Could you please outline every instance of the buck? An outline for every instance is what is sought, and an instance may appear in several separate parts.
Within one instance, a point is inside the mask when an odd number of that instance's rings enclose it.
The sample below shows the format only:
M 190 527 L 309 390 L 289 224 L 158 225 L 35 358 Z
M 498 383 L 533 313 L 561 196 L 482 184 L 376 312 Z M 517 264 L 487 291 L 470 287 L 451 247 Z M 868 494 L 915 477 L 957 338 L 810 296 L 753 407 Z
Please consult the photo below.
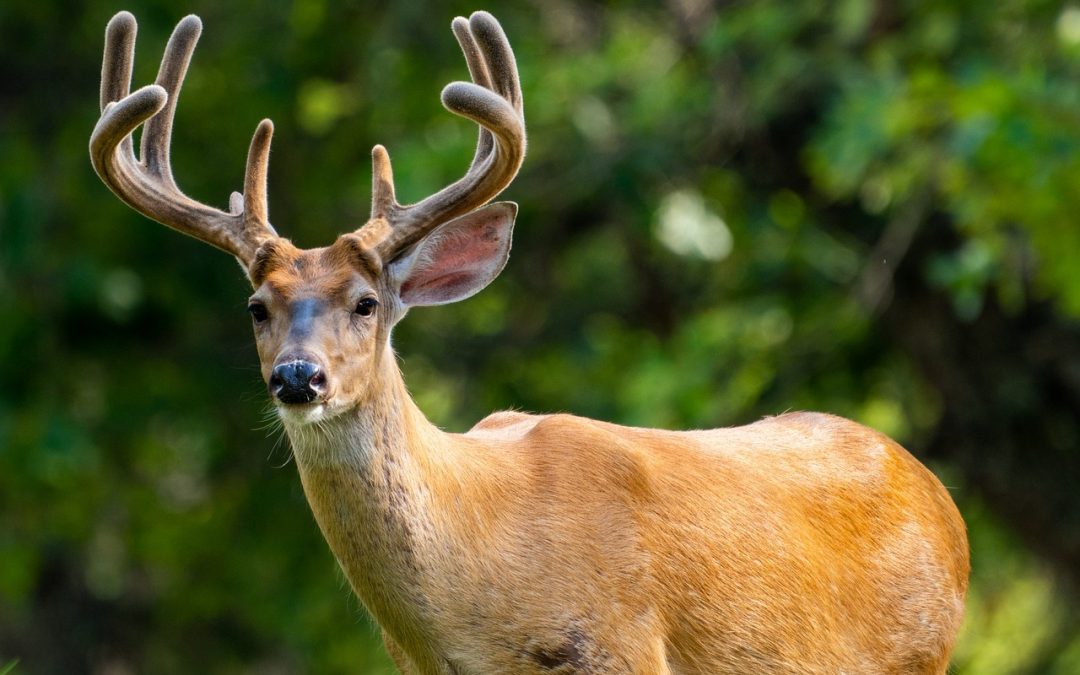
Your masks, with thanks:
M 261 370 L 292 446 L 302 485 L 318 525 L 353 589 L 380 625 L 387 650 L 403 673 L 449 674 L 534 673 L 944 673 L 962 616 L 969 566 L 964 522 L 942 484 L 910 454 L 883 434 L 826 414 L 788 413 L 736 428 L 679 432 L 625 427 L 563 414 L 494 413 L 463 434 L 443 432 L 429 422 L 408 395 L 390 345 L 391 330 L 411 307 L 460 301 L 488 285 L 507 263 L 516 204 L 490 201 L 511 182 L 525 156 L 526 137 L 515 57 L 499 23 L 484 11 L 451 22 L 473 81 L 451 83 L 441 92 L 444 107 L 481 127 L 473 162 L 462 178 L 412 206 L 397 202 L 387 150 L 374 146 L 372 211 L 367 223 L 323 248 L 301 250 L 277 234 L 268 219 L 266 179 L 272 124 L 262 120 L 250 145 L 242 194 L 233 192 L 226 212 L 192 200 L 178 189 L 169 166 L 170 133 L 177 99 L 202 23 L 193 15 L 181 20 L 168 43 L 156 83 L 129 93 L 136 28 L 133 16 L 121 11 L 107 26 L 101 88 L 102 114 L 89 142 L 93 166 L 106 185 L 137 212 L 236 256 L 255 290 L 249 301 Z M 144 124 L 139 157 L 133 152 L 132 132 Z

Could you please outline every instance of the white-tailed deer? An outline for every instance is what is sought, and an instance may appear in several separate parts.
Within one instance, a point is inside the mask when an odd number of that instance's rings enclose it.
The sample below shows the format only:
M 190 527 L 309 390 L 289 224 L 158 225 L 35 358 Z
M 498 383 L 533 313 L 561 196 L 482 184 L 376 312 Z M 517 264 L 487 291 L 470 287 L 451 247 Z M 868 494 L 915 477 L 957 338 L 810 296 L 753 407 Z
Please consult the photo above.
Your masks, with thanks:
M 387 648 L 403 672 L 431 674 L 554 673 L 943 673 L 962 618 L 969 566 L 965 526 L 947 492 L 932 474 L 894 441 L 861 425 L 824 414 L 788 413 L 743 427 L 681 432 L 631 428 L 565 415 L 494 413 L 463 434 L 445 433 L 430 424 L 408 395 L 390 346 L 391 330 L 410 307 L 460 301 L 485 287 L 507 263 L 515 204 L 489 203 L 513 178 L 525 155 L 525 128 L 515 59 L 499 23 L 483 11 L 452 22 L 473 82 L 449 84 L 441 95 L 446 108 L 481 125 L 477 150 L 465 177 L 413 206 L 397 203 L 388 155 L 380 145 L 373 150 L 373 203 L 370 221 L 324 248 L 301 250 L 277 235 L 267 219 L 266 178 L 272 124 L 260 122 L 251 144 L 242 194 L 234 193 L 225 212 L 187 198 L 175 184 L 169 164 L 170 131 L 179 90 L 202 25 L 194 15 L 181 20 L 167 46 L 156 84 L 129 93 L 136 23 L 123 11 L 108 23 L 101 86 L 102 115 L 89 142 L 93 166 L 107 186 L 136 211 L 236 256 L 255 289 L 249 303 L 263 374 L 292 444 L 303 487 L 320 528 L 355 591 L 382 627 Z M 130 135 L 145 123 L 138 158 Z

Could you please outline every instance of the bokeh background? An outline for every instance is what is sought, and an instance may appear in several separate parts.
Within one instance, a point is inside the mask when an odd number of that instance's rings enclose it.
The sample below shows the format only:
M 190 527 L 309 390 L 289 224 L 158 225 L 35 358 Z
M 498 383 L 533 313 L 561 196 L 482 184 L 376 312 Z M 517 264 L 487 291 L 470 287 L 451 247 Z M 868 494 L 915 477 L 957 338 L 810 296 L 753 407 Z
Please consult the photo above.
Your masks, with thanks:
M 506 196 L 522 204 L 510 266 L 487 291 L 459 305 L 414 311 L 394 336 L 411 389 L 428 416 L 448 429 L 463 430 L 491 410 L 567 411 L 628 424 L 681 428 L 740 424 L 794 408 L 843 414 L 893 435 L 931 466 L 951 490 L 969 525 L 974 566 L 966 625 L 954 659 L 956 674 L 1080 673 L 1080 15 L 1079 4 L 1033 0 L 848 0 L 491 2 L 519 56 L 531 141 L 525 168 Z M 91 172 L 86 146 L 95 121 L 104 26 L 115 10 L 130 9 L 140 21 L 135 86 L 152 82 L 168 32 L 187 11 L 201 14 L 206 27 L 181 97 L 173 141 L 175 173 L 188 194 L 222 208 L 240 183 L 249 136 L 262 116 L 277 123 L 270 175 L 272 221 L 300 246 L 319 246 L 366 220 L 373 143 L 390 147 L 403 200 L 420 199 L 462 174 L 471 155 L 476 130 L 437 103 L 444 82 L 468 77 L 448 22 L 480 6 L 458 2 L 230 2 L 5 0 L 0 6 L 0 673 L 391 673 L 372 624 L 349 592 L 307 509 L 286 442 L 265 424 L 267 403 L 245 311 L 246 281 L 230 258 L 141 217 L 115 199 Z

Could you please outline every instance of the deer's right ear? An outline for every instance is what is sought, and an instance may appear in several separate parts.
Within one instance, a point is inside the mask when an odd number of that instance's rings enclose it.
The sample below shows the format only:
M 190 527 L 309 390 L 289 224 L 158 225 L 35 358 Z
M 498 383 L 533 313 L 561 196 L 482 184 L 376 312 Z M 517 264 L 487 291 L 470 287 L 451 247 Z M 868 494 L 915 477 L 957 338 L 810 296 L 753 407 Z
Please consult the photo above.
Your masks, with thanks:
M 484 288 L 500 273 L 508 260 L 514 219 L 517 212 L 517 204 L 510 202 L 496 202 L 441 225 L 419 243 L 413 252 L 390 265 L 399 283 L 399 295 L 405 306 L 418 306 L 446 304 L 467 298 Z

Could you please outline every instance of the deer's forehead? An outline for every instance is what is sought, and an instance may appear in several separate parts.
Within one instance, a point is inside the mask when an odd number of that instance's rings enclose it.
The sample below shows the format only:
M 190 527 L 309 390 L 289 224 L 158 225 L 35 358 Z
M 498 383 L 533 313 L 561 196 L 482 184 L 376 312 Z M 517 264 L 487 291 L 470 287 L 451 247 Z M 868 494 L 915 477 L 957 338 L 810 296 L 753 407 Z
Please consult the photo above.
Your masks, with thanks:
M 317 296 L 329 298 L 345 293 L 357 286 L 367 285 L 374 288 L 381 271 L 381 266 L 372 254 L 356 242 L 343 236 L 331 246 L 322 248 L 303 250 L 290 245 L 273 245 L 259 252 L 253 274 L 262 286 L 268 287 L 272 292 L 287 299 L 303 296 Z
M 298 301 L 305 298 L 319 298 L 330 301 L 350 295 L 360 286 L 373 286 L 373 280 L 367 277 L 355 267 L 341 264 L 327 265 L 317 257 L 309 256 L 301 256 L 288 261 L 288 264 L 277 265 L 264 276 L 262 287 L 274 296 L 287 302 Z
M 263 285 L 274 296 L 287 302 L 291 302 L 314 298 L 330 301 L 349 295 L 358 287 L 369 285 L 362 277 L 352 270 L 332 270 L 320 275 L 291 274 L 281 271 L 268 275 Z

